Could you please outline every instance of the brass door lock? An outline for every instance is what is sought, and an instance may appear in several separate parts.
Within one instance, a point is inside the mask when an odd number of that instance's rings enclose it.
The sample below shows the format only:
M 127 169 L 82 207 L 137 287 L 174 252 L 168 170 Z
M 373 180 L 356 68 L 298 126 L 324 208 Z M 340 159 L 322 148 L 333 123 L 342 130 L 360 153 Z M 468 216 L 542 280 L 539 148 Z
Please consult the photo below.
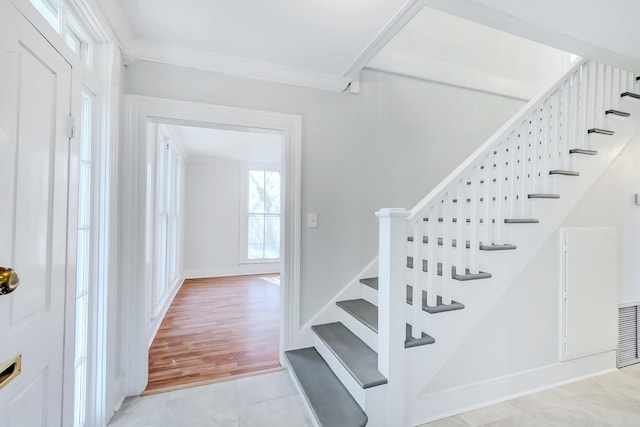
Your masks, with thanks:
M 13 269 L 9 268 L 0 267 L 0 295 L 8 294 L 14 291 L 18 286 L 20 282 L 19 276 Z

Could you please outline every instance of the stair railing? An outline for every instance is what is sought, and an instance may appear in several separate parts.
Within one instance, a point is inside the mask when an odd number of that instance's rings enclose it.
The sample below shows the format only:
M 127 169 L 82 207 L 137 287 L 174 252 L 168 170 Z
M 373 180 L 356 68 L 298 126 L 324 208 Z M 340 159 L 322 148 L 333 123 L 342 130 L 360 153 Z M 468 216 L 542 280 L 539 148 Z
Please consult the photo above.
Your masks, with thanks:
M 510 243 L 510 229 L 504 223 L 531 220 L 534 213 L 534 206 L 529 199 L 536 197 L 553 197 L 554 182 L 550 174 L 572 172 L 573 162 L 570 149 L 591 150 L 589 128 L 601 128 L 604 122 L 603 111 L 619 107 L 621 93 L 633 87 L 634 77 L 631 73 L 598 63 L 580 60 L 549 89 L 528 103 L 411 210 L 383 209 L 377 213 L 380 219 L 379 292 L 379 369 L 389 379 L 389 384 L 404 382 L 404 372 L 396 366 L 404 366 L 402 347 L 405 337 L 406 286 L 411 285 L 412 307 L 409 322 L 413 338 L 420 338 L 423 333 L 422 295 L 425 291 L 427 306 L 451 305 L 456 282 L 485 276 L 486 257 L 482 256 L 481 244 L 484 251 Z M 389 405 L 401 405 L 405 396 L 390 397 Z

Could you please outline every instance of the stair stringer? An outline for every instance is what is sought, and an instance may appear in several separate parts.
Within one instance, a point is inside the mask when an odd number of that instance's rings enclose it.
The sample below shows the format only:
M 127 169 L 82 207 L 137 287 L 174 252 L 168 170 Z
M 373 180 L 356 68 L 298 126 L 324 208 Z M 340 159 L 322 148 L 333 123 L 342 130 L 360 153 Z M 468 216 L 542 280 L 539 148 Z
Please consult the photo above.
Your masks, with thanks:
M 625 109 L 633 114 L 628 123 L 619 123 L 617 119 L 607 119 L 608 123 L 616 132 L 616 136 L 591 135 L 594 149 L 598 150 L 598 156 L 586 156 L 575 159 L 575 170 L 580 171 L 580 177 L 556 177 L 555 192 L 561 195 L 561 199 L 532 201 L 536 218 L 540 219 L 540 224 L 526 224 L 504 225 L 509 228 L 510 242 L 517 245 L 517 250 L 484 255 L 488 271 L 493 275 L 491 279 L 460 283 L 453 294 L 466 305 L 464 310 L 434 315 L 424 314 L 421 319 L 423 329 L 436 338 L 435 345 L 408 350 L 407 358 L 407 406 L 413 400 L 423 397 L 423 392 L 428 384 L 472 332 L 475 325 L 486 315 L 562 223 L 578 202 L 605 171 L 628 143 L 637 136 L 640 125 L 640 101 L 635 105 L 625 101 Z

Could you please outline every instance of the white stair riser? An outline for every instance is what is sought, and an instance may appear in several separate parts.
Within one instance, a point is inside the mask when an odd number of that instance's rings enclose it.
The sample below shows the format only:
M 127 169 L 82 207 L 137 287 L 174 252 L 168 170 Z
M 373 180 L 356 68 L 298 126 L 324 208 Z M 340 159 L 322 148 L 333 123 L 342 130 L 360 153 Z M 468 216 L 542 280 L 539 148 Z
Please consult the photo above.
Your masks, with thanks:
M 361 295 L 360 297 L 373 304 L 377 306 L 378 302 L 378 291 L 374 289 L 369 286 L 362 284 Z
M 378 351 L 378 334 L 358 320 L 342 309 L 339 309 L 338 320 L 342 323 L 352 332 L 376 352 Z

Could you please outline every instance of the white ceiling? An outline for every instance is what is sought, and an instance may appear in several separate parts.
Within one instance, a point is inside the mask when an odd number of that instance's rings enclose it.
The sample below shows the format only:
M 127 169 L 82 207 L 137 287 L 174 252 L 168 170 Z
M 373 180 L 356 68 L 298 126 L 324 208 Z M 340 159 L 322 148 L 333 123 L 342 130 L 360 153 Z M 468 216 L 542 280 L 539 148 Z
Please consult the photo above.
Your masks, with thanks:
M 640 15 L 640 2 L 635 0 L 457 0 L 157 0 L 96 0 L 115 30 L 124 53 L 128 58 L 154 61 L 279 82 L 341 92 L 383 47 L 426 5 L 467 19 L 563 50 L 640 72 L 640 32 L 634 20 Z M 426 44 L 457 35 L 442 33 L 437 40 L 429 39 Z
M 398 22 L 410 8 L 421 9 L 421 1 L 413 0 L 182 0 L 97 0 L 119 37 L 125 54 L 137 58 L 187 65 L 254 77 L 258 75 L 266 79 L 342 91 L 370 58 L 369 50 L 372 46 L 385 45 L 386 29 L 404 26 L 404 22 Z
M 209 128 L 175 125 L 164 125 L 175 138 L 184 151 L 186 156 L 189 160 L 214 158 L 235 160 L 252 163 L 275 165 L 280 165 L 282 135 L 274 133 L 264 133 L 246 130 L 236 130 Z
M 640 27 L 637 23 L 637 19 L 640 15 L 640 2 L 636 0 L 495 0 L 424 0 L 425 5 L 486 25 L 588 58 L 597 60 L 640 73 Z

